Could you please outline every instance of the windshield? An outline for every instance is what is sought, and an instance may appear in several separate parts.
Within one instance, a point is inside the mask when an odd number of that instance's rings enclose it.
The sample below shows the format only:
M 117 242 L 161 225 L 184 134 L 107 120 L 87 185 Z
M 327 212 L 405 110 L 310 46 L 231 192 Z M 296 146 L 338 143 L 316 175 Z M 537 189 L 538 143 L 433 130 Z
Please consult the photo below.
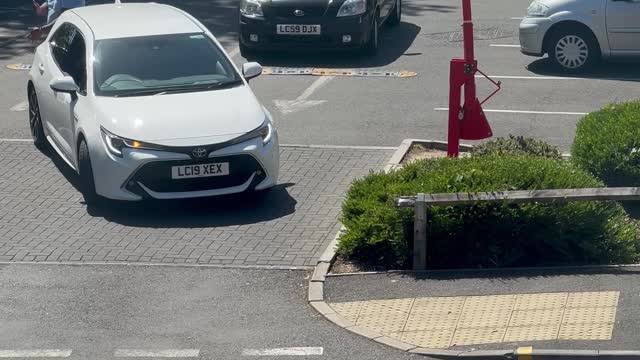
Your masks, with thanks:
M 100 40 L 96 42 L 94 54 L 94 88 L 97 96 L 120 96 L 129 94 L 146 95 L 176 89 L 187 91 L 196 91 L 217 88 L 214 86 L 240 82 L 240 78 L 221 50 L 203 33 L 194 34 L 177 34 Z

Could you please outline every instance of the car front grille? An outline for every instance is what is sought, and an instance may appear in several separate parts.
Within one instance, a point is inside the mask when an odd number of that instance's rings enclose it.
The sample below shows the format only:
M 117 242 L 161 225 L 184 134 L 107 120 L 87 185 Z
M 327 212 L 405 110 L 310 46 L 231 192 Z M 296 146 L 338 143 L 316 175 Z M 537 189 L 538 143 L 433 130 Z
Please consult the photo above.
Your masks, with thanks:
M 273 6 L 268 9 L 266 14 L 280 18 L 299 19 L 303 20 L 310 17 L 320 17 L 324 15 L 327 8 L 323 6 Z M 304 12 L 304 16 L 297 17 L 293 14 L 296 10 L 300 10 Z
M 179 192 L 202 191 L 228 188 L 242 185 L 249 180 L 251 176 L 255 174 L 253 184 L 257 184 L 266 177 L 264 170 L 253 156 L 246 154 L 234 155 L 210 158 L 201 161 L 191 160 L 157 161 L 147 163 L 138 169 L 125 185 L 126 189 L 139 195 L 146 195 L 138 185 L 139 182 L 152 191 L 164 193 L 171 192 Z M 181 179 L 172 179 L 172 167 L 175 166 L 229 162 L 229 175 Z

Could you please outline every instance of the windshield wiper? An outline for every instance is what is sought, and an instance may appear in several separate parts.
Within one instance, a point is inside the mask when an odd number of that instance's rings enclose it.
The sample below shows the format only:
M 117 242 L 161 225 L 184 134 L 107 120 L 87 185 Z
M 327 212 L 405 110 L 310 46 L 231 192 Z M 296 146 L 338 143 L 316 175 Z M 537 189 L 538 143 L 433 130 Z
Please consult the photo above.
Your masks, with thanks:
M 185 85 L 179 86 L 158 88 L 152 89 L 145 89 L 117 94 L 113 97 L 122 97 L 142 95 L 162 95 L 166 94 L 190 92 L 196 91 L 211 90 L 215 90 L 237 86 L 243 83 L 240 79 L 216 83 L 196 85 Z

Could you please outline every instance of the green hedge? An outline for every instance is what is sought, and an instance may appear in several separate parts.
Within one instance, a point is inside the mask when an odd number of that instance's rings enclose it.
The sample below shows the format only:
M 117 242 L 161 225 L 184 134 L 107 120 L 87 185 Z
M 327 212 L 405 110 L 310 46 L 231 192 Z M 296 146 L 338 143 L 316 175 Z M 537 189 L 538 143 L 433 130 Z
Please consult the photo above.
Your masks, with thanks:
M 638 260 L 639 253 L 637 228 L 618 204 L 610 202 L 502 205 L 487 204 L 464 207 L 443 207 L 430 209 L 428 216 L 430 266 L 437 268 L 527 266 L 563 264 L 606 263 L 628 263 Z M 542 157 L 507 155 L 488 155 L 457 159 L 435 159 L 416 162 L 389 174 L 375 173 L 355 182 L 349 190 L 343 206 L 342 222 L 346 228 L 339 241 L 339 253 L 361 262 L 398 268 L 409 267 L 413 220 L 412 209 L 398 209 L 393 206 L 394 197 L 400 195 L 414 195 L 419 192 L 438 193 L 532 189 L 596 187 L 603 185 L 598 180 L 569 163 Z
M 581 119 L 577 124 L 576 135 L 572 148 L 572 158 L 574 162 L 600 179 L 608 186 L 640 186 L 640 101 L 609 105 L 600 110 L 589 114 Z
M 525 155 L 540 156 L 555 159 L 561 159 L 561 154 L 558 148 L 543 141 L 525 137 L 509 135 L 509 138 L 497 138 L 474 147 L 470 153 L 474 156 L 499 155 L 511 154 L 514 155 Z

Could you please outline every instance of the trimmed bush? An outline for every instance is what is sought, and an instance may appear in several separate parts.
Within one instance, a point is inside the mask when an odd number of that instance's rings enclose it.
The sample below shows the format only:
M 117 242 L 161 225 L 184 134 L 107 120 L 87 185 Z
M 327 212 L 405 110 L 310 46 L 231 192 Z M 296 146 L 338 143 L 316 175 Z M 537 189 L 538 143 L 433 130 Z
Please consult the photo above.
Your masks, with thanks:
M 640 186 L 640 101 L 609 105 L 598 111 L 588 114 L 577 123 L 576 136 L 572 148 L 572 158 L 575 163 L 600 179 L 608 186 Z
M 530 266 L 566 264 L 609 263 L 630 263 L 639 258 L 638 229 L 616 202 L 589 202 L 585 203 L 529 204 L 488 204 L 460 207 L 438 207 L 430 209 L 428 215 L 429 263 L 434 268 Z M 537 189 L 597 187 L 603 183 L 569 163 L 541 157 L 504 155 L 453 159 L 446 158 L 418 161 L 392 173 L 373 173 L 351 185 L 344 203 L 342 222 L 346 228 L 339 241 L 339 253 L 361 262 L 395 268 L 410 267 L 410 250 L 413 228 L 413 209 L 395 209 L 393 202 L 395 196 L 406 196 L 420 193 L 441 193 Z
M 509 135 L 509 138 L 497 138 L 474 147 L 471 152 L 472 156 L 497 155 L 513 154 L 514 155 L 528 155 L 545 157 L 555 159 L 561 159 L 561 154 L 558 148 L 543 141 L 525 137 Z

